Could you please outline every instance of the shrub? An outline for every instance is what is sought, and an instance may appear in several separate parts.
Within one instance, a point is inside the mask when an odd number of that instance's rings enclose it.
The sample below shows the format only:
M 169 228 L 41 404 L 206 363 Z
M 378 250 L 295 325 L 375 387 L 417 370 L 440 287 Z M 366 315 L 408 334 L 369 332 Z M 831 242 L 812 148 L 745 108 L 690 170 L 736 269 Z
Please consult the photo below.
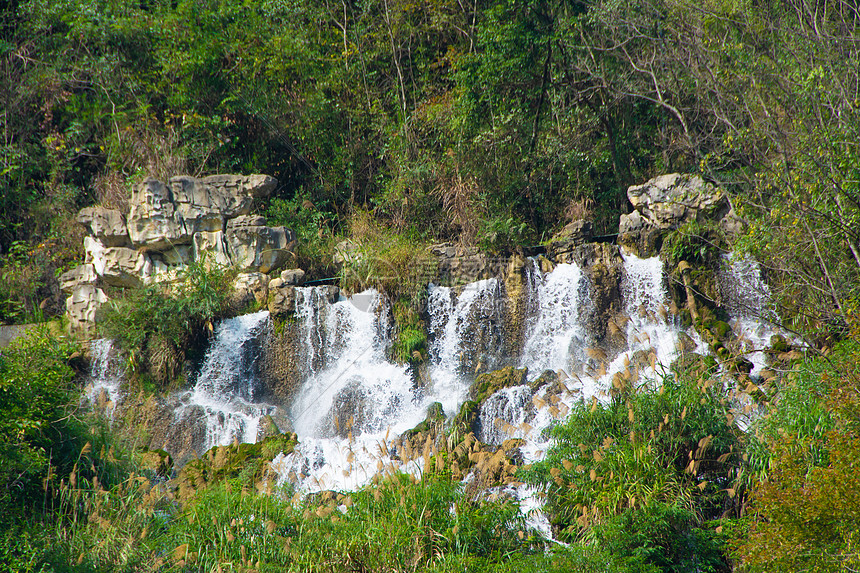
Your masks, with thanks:
M 104 335 L 117 341 L 120 348 L 127 354 L 130 372 L 140 381 L 151 377 L 162 391 L 179 383 L 184 360 L 198 358 L 208 338 L 207 333 L 212 331 L 214 321 L 225 316 L 232 310 L 229 305 L 232 292 L 232 270 L 198 261 L 190 264 L 181 270 L 177 281 L 169 283 L 158 283 L 127 291 L 124 297 L 110 303 L 102 315 L 100 325 Z

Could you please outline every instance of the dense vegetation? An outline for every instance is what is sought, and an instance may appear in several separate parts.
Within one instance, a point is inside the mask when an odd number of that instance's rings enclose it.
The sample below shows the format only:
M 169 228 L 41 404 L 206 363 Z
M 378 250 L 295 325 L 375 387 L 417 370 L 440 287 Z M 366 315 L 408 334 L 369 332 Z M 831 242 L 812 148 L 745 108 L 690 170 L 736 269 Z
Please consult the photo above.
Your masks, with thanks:
M 860 11 L 848 1 L 523 0 L 326 2 L 195 0 L 11 0 L 0 13 L 0 323 L 39 322 L 63 311 L 55 276 L 80 260 L 81 232 L 72 219 L 78 208 L 96 203 L 125 210 L 130 187 L 148 176 L 233 172 L 274 174 L 281 186 L 260 208 L 273 223 L 291 225 L 301 237 L 300 264 L 319 276 L 329 276 L 330 246 L 347 235 L 376 256 L 342 270 L 344 283 L 358 287 L 384 276 L 405 334 L 395 351 L 401 361 L 423 351 L 422 328 L 413 310 L 414 282 L 390 280 L 411 270 L 422 244 L 448 240 L 499 252 L 544 241 L 570 219 L 591 218 L 600 234 L 614 233 L 627 186 L 670 171 L 697 172 L 726 189 L 748 226 L 733 248 L 750 251 L 765 267 L 783 323 L 808 341 L 817 353 L 784 362 L 787 375 L 757 394 L 766 413 L 745 433 L 732 426 L 708 365 L 668 373 L 656 392 L 624 387 L 607 403 L 582 404 L 555 432 L 556 444 L 546 461 L 522 472 L 521 478 L 545 486 L 553 526 L 569 548 L 551 547 L 529 534 L 511 504 L 478 498 L 440 473 L 414 481 L 397 475 L 350 495 L 281 503 L 239 472 L 208 484 L 192 499 L 173 498 L 155 467 L 146 469 L 138 451 L 79 412 L 75 344 L 44 329 L 0 354 L 0 571 L 227 570 L 392 570 L 726 571 L 832 571 L 858 568 L 860 417 L 857 337 L 860 275 Z M 194 345 L 187 337 L 227 311 L 223 282 L 192 268 L 188 291 L 177 297 L 143 288 L 109 316 L 134 365 L 146 364 L 156 386 L 169 388 Z M 693 225 L 668 243 L 678 258 L 706 257 L 712 244 L 706 231 Z

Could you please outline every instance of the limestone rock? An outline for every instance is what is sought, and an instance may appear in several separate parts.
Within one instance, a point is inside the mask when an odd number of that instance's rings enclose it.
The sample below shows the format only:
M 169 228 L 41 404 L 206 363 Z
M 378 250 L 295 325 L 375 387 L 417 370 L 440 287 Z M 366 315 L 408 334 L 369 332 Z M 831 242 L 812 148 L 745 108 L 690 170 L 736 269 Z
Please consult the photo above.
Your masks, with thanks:
M 58 279 L 61 289 L 65 294 L 70 295 L 76 285 L 88 284 L 95 285 L 99 278 L 92 263 L 79 265 L 73 269 L 62 274 Z
M 133 190 L 130 211 L 127 223 L 130 238 L 133 244 L 138 247 L 145 246 L 154 250 L 165 250 L 176 244 L 191 243 L 191 236 L 186 233 L 180 217 L 176 217 L 176 210 L 170 188 L 163 183 L 152 178 L 148 178 Z
M 268 295 L 268 310 L 273 317 L 284 317 L 292 314 L 295 310 L 295 304 L 296 298 L 295 287 L 286 285 L 283 285 L 275 288 L 270 287 Z
M 83 208 L 77 215 L 77 221 L 86 227 L 90 235 L 95 236 L 104 246 L 130 246 L 130 240 L 125 220 L 120 211 L 97 206 Z
M 560 232 L 553 236 L 549 245 L 548 250 L 551 256 L 570 251 L 579 246 L 591 240 L 593 236 L 593 226 L 590 221 L 578 220 L 570 223 L 563 228 Z
M 227 221 L 226 240 L 232 264 L 244 269 L 268 273 L 282 266 L 288 260 L 295 238 L 293 232 L 283 227 L 272 228 L 265 226 L 265 218 L 256 216 L 243 215 Z
M 198 261 L 203 261 L 220 265 L 231 265 L 231 260 L 228 251 L 224 232 L 220 230 L 216 231 L 200 231 L 194 234 L 193 239 L 194 258 Z
M 720 220 L 730 209 L 729 202 L 722 190 L 702 180 L 699 176 L 674 173 L 657 177 L 641 185 L 629 187 L 627 193 L 630 203 L 648 222 L 662 230 L 670 230 L 690 221 L 702 221 L 706 219 Z
M 286 284 L 290 285 L 301 286 L 305 281 L 305 271 L 301 269 L 290 269 L 281 271 L 280 277 Z
M 269 280 L 267 275 L 257 272 L 241 273 L 235 278 L 234 287 L 239 294 L 245 299 L 249 300 L 252 298 L 260 304 L 266 304 L 268 296 L 268 284 Z
M 73 330 L 80 331 L 88 331 L 94 327 L 98 308 L 109 300 L 107 296 L 100 288 L 90 284 L 81 284 L 74 287 L 70 296 L 66 301 L 66 310 L 70 320 L 70 325 Z
M 132 197 L 128 225 L 129 234 L 135 246 L 145 246 L 154 250 L 164 250 L 174 245 L 191 243 L 196 232 L 224 232 L 226 220 L 250 214 L 256 198 L 268 195 L 277 183 L 276 179 L 263 175 L 217 175 L 200 179 L 184 176 L 172 178 L 167 185 L 150 177 L 134 190 Z

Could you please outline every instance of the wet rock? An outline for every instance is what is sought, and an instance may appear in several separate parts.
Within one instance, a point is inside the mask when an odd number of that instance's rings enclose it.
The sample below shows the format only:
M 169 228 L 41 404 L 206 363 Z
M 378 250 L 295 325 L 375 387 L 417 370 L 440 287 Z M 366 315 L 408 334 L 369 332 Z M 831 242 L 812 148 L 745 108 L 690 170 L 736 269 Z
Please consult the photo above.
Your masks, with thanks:
M 510 366 L 498 370 L 479 375 L 471 387 L 469 391 L 470 398 L 480 403 L 488 398 L 497 391 L 509 387 L 522 385 L 526 383 L 527 369 L 516 369 Z
M 270 313 L 274 318 L 284 318 L 292 315 L 295 311 L 296 296 L 295 287 L 282 284 L 282 279 L 276 279 L 270 282 L 268 290 L 268 299 L 267 306 Z

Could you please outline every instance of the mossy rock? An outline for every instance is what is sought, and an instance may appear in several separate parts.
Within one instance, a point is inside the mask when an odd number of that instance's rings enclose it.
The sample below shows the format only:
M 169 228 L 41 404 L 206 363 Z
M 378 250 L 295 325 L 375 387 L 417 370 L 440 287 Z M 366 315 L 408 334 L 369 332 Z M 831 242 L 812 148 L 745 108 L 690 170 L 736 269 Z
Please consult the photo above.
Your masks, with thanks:
M 243 486 L 255 486 L 259 480 L 264 479 L 269 468 L 269 462 L 280 453 L 291 453 L 298 442 L 296 434 L 279 434 L 254 443 L 235 443 L 225 446 L 215 446 L 205 453 L 203 457 L 189 462 L 181 470 L 174 483 L 178 490 L 180 502 L 191 498 L 201 489 L 223 481 L 238 478 L 243 482 Z
M 779 334 L 771 335 L 770 342 L 770 347 L 769 352 L 779 354 L 788 352 L 791 350 L 791 346 L 785 337 Z
M 719 340 L 724 340 L 732 331 L 731 327 L 724 321 L 717 320 L 712 323 L 710 328 L 710 332 Z
M 470 400 L 463 403 L 458 413 L 453 420 L 450 433 L 462 436 L 474 432 L 476 423 L 479 415 L 480 405 L 478 401 Z
M 688 375 L 696 379 L 700 379 L 714 375 L 718 368 L 718 364 L 716 360 L 713 356 L 706 356 L 693 352 L 689 352 L 681 355 L 673 362 L 671 367 L 673 371 L 679 374 Z
M 493 394 L 499 390 L 510 387 L 519 386 L 526 383 L 527 369 L 515 369 L 511 365 L 502 369 L 482 374 L 478 376 L 475 382 L 470 389 L 470 397 L 476 402 L 481 403 Z
M 442 403 L 435 402 L 428 407 L 425 420 L 420 423 L 413 428 L 403 433 L 403 438 L 411 439 L 419 434 L 426 433 L 442 428 L 445 421 L 445 415 Z

